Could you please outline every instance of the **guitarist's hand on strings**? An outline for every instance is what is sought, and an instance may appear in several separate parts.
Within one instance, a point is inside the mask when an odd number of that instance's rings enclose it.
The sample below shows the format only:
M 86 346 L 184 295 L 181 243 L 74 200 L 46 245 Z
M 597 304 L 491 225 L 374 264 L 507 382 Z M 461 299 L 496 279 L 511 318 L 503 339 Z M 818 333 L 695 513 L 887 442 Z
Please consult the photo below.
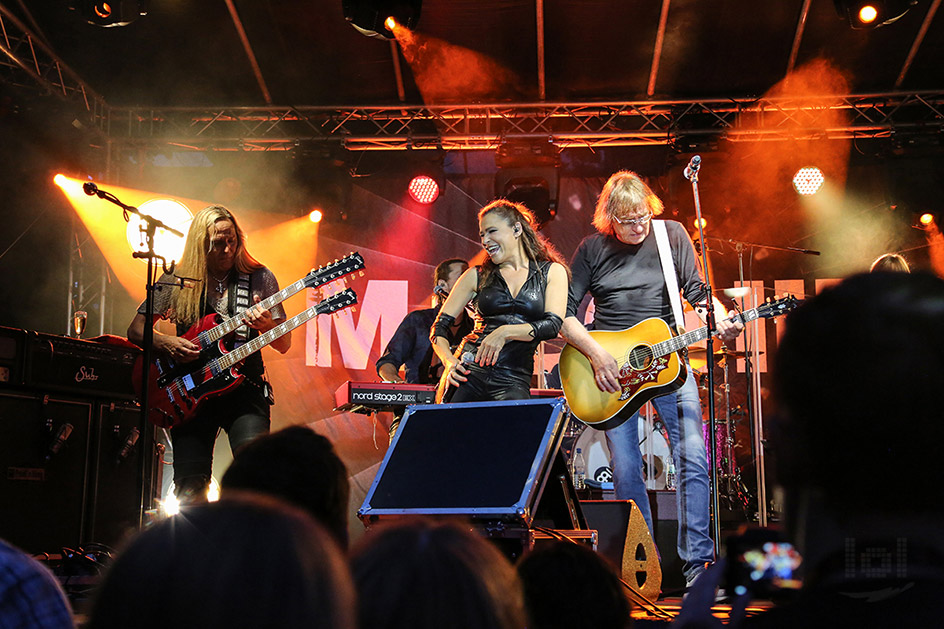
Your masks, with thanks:
M 610 393 L 618 393 L 621 389 L 619 382 L 619 367 L 615 358 L 607 352 L 601 348 L 600 352 L 590 357 L 594 372 L 595 382 L 598 388 L 602 391 Z
M 154 345 L 161 351 L 166 354 L 178 363 L 185 363 L 195 361 L 200 355 L 200 350 L 199 346 L 184 338 L 170 335 L 163 335 L 154 334 Z
M 744 327 L 742 323 L 738 320 L 733 321 L 727 318 L 724 318 L 723 309 L 716 309 L 716 323 L 715 336 L 725 343 L 733 342 L 740 334 Z M 738 313 L 734 310 L 728 312 L 727 317 L 733 317 Z
M 248 308 L 243 314 L 243 320 L 248 326 L 261 332 L 265 332 L 273 328 L 276 324 L 271 315 L 270 311 L 257 305 Z M 254 299 L 256 305 L 262 300 L 257 294 Z

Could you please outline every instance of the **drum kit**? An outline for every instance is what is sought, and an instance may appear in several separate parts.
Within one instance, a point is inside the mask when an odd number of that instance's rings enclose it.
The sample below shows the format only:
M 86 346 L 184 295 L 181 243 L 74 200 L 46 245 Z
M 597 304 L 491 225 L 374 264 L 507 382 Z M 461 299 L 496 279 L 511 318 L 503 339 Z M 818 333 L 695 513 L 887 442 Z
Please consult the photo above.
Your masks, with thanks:
M 715 413 L 715 445 L 707 448 L 709 469 L 714 466 L 717 472 L 719 498 L 727 509 L 748 512 L 751 500 L 750 494 L 742 478 L 741 465 L 752 465 L 750 425 L 748 414 L 742 406 L 733 404 L 729 379 L 729 362 L 744 357 L 744 352 L 722 348 L 715 351 L 715 366 L 722 371 L 721 383 L 715 381 L 714 399 Z M 643 477 L 649 490 L 665 490 L 672 461 L 667 430 L 648 402 L 639 413 L 639 441 L 643 464 Z M 610 455 L 604 431 L 594 429 L 573 420 L 564 435 L 564 445 L 569 454 L 580 448 L 587 462 L 587 478 L 591 485 L 610 483 L 613 479 Z M 699 387 L 703 413 L 705 443 L 709 442 L 708 391 L 707 357 L 705 348 L 690 347 L 689 360 Z

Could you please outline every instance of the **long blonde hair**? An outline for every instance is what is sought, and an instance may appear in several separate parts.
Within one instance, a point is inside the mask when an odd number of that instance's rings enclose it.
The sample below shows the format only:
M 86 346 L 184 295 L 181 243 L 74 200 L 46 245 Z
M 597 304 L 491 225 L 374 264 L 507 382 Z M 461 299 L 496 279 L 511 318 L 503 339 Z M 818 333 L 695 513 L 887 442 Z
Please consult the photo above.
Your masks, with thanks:
M 519 222 L 522 228 L 521 239 L 526 256 L 531 260 L 556 262 L 562 265 L 570 278 L 570 270 L 563 257 L 552 244 L 535 231 L 534 226 L 536 222 L 533 215 L 524 205 L 504 199 L 497 199 L 480 210 L 477 220 L 481 221 L 487 214 L 494 213 L 500 216 L 512 226 Z M 484 282 L 498 267 L 487 257 L 482 266 L 483 272 L 479 282 Z
M 263 266 L 250 255 L 246 247 L 246 236 L 234 216 L 226 207 L 214 205 L 203 208 L 195 215 L 186 238 L 184 250 L 175 272 L 178 277 L 198 279 L 202 281 L 189 287 L 182 288 L 178 293 L 169 317 L 173 323 L 190 326 L 201 317 L 201 306 L 206 298 L 208 281 L 210 277 L 207 265 L 207 255 L 210 245 L 210 228 L 218 221 L 227 220 L 233 223 L 237 236 L 235 267 L 239 273 L 250 273 Z
M 601 233 L 607 235 L 614 235 L 614 218 L 629 213 L 635 212 L 641 209 L 646 209 L 656 216 L 663 212 L 663 203 L 645 182 L 634 172 L 626 170 L 614 173 L 605 184 L 597 202 L 592 225 Z

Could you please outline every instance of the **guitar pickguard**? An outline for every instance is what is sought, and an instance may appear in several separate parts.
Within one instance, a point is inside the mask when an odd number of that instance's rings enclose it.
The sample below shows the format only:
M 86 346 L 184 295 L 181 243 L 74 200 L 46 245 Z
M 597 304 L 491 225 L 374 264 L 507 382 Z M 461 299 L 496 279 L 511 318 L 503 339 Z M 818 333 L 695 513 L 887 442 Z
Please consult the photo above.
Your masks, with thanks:
M 642 386 L 650 382 L 655 382 L 658 380 L 659 372 L 667 368 L 669 364 L 669 356 L 661 356 L 653 359 L 646 368 L 638 370 L 632 368 L 628 363 L 623 365 L 620 370 L 619 380 L 621 387 L 620 401 L 628 400 L 637 393 Z

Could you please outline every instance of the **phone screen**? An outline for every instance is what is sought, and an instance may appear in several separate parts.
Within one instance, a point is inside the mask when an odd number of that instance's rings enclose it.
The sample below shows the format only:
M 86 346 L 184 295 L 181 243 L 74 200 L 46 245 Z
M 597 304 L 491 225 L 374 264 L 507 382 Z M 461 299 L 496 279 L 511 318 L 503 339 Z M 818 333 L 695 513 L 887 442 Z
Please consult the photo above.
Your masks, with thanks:
M 753 597 L 762 598 L 770 598 L 785 590 L 797 590 L 802 584 L 797 575 L 797 570 L 803 559 L 791 544 L 781 540 L 779 534 L 772 531 L 756 530 L 744 535 L 729 538 L 727 546 L 728 568 L 727 586 L 729 594 L 740 595 L 750 592 Z

